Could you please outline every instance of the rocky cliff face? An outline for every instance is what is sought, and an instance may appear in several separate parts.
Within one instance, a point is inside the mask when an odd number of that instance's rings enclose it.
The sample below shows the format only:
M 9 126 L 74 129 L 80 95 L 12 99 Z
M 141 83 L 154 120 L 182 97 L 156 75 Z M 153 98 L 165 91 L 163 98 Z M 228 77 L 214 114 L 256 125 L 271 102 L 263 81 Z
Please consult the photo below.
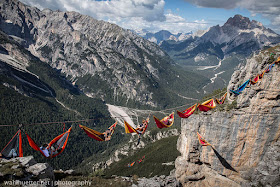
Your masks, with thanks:
M 103 21 L 99 21 L 87 16 L 74 12 L 67 12 L 53 11 L 46 9 L 42 11 L 36 8 L 27 6 L 16 0 L 6 0 L 0 2 L 0 27 L 2 31 L 11 36 L 22 45 L 26 47 L 32 54 L 63 73 L 72 84 L 76 85 L 90 97 L 101 98 L 107 102 L 122 105 L 135 102 L 145 105 L 157 106 L 159 98 L 157 89 L 162 93 L 167 93 L 164 87 L 169 88 L 168 82 L 175 79 L 180 80 L 182 76 L 172 70 L 172 60 L 155 44 L 146 40 L 130 31 L 123 29 L 116 25 Z
M 182 155 L 175 160 L 176 176 L 184 186 L 280 186 L 280 152 L 280 112 L 280 89 L 279 91 L 280 83 L 279 79 L 280 73 L 280 68 L 277 64 L 270 72 L 265 74 L 263 78 L 256 85 L 252 85 L 244 90 L 242 94 L 237 97 L 230 96 L 229 100 L 237 102 L 237 108 L 228 112 L 223 111 L 219 112 L 209 112 L 191 116 L 189 119 L 182 119 L 182 132 L 177 143 L 177 147 Z M 248 59 L 246 65 L 241 67 L 232 76 L 228 89 L 237 88 L 241 83 L 263 71 L 269 62 L 269 56 L 272 50 L 266 50 Z M 199 132 L 207 141 L 213 145 L 213 149 L 209 146 L 203 147 L 199 144 L 196 133 Z M 275 56 L 280 56 L 280 47 L 275 47 L 274 49 L 277 55 Z

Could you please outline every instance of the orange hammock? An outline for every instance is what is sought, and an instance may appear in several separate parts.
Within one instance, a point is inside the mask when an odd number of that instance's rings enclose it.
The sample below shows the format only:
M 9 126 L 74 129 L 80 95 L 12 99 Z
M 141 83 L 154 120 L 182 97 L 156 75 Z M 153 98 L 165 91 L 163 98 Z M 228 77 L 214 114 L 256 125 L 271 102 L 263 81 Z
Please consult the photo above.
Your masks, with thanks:
M 208 100 L 202 103 L 203 104 L 198 104 L 198 108 L 201 112 L 202 111 L 206 112 L 216 107 L 216 105 L 214 101 L 214 99 L 209 99 L 211 100 Z
M 131 133 L 144 134 L 144 133 L 146 130 L 148 126 L 149 120 L 149 118 L 147 118 L 144 123 L 141 124 L 145 126 L 141 129 L 140 127 L 136 128 L 136 129 L 131 126 L 125 121 L 124 120 L 125 132 L 127 133 Z
M 179 116 L 179 117 L 183 118 L 187 118 L 193 114 L 197 107 L 197 104 L 194 104 L 194 105 L 181 112 L 179 111 L 177 111 L 177 113 Z
M 227 94 L 227 92 L 219 99 L 216 98 L 215 100 L 217 104 L 223 104 L 225 101 Z
M 276 64 L 280 63 L 280 55 L 275 62 L 275 64 Z
M 172 126 L 174 122 L 174 112 L 172 113 L 168 116 L 165 117 L 161 120 L 160 120 L 154 116 L 153 116 L 156 123 L 157 127 L 161 129 L 162 128 L 167 128 Z
M 21 131 L 20 128 L 8 143 L 3 149 L 1 152 L 4 158 L 23 157 L 22 142 L 22 138 Z
M 202 139 L 202 136 L 197 132 L 198 139 L 200 144 L 203 146 L 213 146 L 211 144 L 207 142 L 203 137 Z
M 258 75 L 252 80 L 250 80 L 250 82 L 252 85 L 256 84 L 259 80 L 260 79 L 260 75 Z
M 66 147 L 69 135 L 71 131 L 72 127 L 70 127 L 67 131 L 56 137 L 49 143 L 47 148 L 51 156 L 47 157 L 46 156 L 42 150 L 40 148 L 28 134 L 26 132 L 26 135 L 28 139 L 29 145 L 35 150 L 40 152 L 44 157 L 49 158 L 53 158 L 57 156 L 63 152 L 63 151 Z M 54 147 L 54 149 L 51 148 Z
M 86 133 L 89 137 L 94 139 L 98 141 L 109 141 L 111 138 L 112 134 L 113 134 L 117 124 L 117 122 L 116 122 L 108 128 L 108 130 L 102 133 L 99 132 L 82 125 L 79 125 L 80 128 L 86 132 Z
M 127 167 L 131 167 L 135 164 L 135 160 L 134 162 L 127 164 Z

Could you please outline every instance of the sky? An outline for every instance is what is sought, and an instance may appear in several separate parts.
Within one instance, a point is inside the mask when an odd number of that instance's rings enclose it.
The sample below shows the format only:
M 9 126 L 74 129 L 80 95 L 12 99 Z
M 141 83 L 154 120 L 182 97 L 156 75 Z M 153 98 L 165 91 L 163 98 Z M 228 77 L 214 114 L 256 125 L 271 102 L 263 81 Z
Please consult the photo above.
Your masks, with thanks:
M 96 19 L 114 23 L 124 28 L 138 31 L 142 29 L 152 32 L 156 32 L 162 30 L 167 30 L 174 34 L 181 33 L 195 32 L 198 30 L 205 30 L 212 26 L 217 25 L 221 26 L 226 22 L 228 18 L 232 17 L 237 14 L 241 15 L 260 22 L 266 27 L 270 28 L 280 34 L 280 0 L 232 0 L 228 1 L 224 0 L 19 0 L 22 2 L 31 6 L 34 6 L 40 9 L 48 8 L 52 10 L 69 11 L 75 11 L 85 15 L 88 15 Z

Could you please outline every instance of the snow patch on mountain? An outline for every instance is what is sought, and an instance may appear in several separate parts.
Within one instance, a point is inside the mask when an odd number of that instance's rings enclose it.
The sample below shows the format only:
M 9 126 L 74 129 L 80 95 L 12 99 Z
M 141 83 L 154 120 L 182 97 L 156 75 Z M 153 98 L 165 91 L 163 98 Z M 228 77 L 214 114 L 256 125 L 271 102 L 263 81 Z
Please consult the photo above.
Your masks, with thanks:
M 258 35 L 262 35 L 263 34 L 267 36 L 268 37 L 277 37 L 279 36 L 275 33 L 270 32 L 266 30 L 258 28 L 253 28 L 255 29 L 249 29 L 239 30 L 239 34 L 244 33 L 249 33 L 254 32 L 254 36 L 257 37 Z
M 194 33 L 190 36 L 194 37 L 192 38 L 196 37 L 200 37 L 204 35 L 205 33 L 209 31 L 209 29 L 206 30 L 199 30 Z

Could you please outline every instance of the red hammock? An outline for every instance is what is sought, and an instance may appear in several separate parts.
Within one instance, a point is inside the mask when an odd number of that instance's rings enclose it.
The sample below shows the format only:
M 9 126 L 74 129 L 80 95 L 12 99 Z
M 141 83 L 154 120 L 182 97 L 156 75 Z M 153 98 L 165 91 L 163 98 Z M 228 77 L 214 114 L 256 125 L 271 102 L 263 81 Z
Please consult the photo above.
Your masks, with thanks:
M 40 152 L 44 157 L 49 158 L 53 158 L 57 156 L 63 152 L 63 151 L 66 147 L 69 135 L 71 131 L 72 127 L 70 127 L 67 131 L 56 137 L 49 143 L 47 149 L 49 150 L 50 154 L 50 156 L 48 157 L 46 157 L 42 150 L 40 148 L 28 134 L 26 132 L 26 135 L 28 139 L 29 145 L 35 150 Z M 54 150 L 51 149 L 52 145 L 55 146 L 55 145 L 59 147 L 54 148 L 56 149 Z
M 209 146 L 207 145 L 211 146 L 211 144 L 207 142 L 203 137 L 202 139 L 202 136 L 197 132 L 198 139 L 200 144 L 203 146 Z
M 225 101 L 227 94 L 227 92 L 219 99 L 216 98 L 215 100 L 217 104 L 223 104 Z
M 20 128 L 8 143 L 3 149 L 1 152 L 4 158 L 11 158 L 15 156 L 16 154 L 16 157 L 23 157 L 22 142 L 22 138 L 21 131 Z
M 250 82 L 252 85 L 256 84 L 259 80 L 260 79 L 260 75 L 258 75 L 252 80 L 250 80 Z
M 114 132 L 115 128 L 117 124 L 117 122 L 115 122 L 115 123 L 108 128 L 108 129 L 110 132 L 110 133 L 106 135 L 107 136 L 107 140 L 105 136 L 106 131 L 104 133 L 100 133 L 100 132 L 94 130 L 82 125 L 79 125 L 79 127 L 85 131 L 88 136 L 98 141 L 108 141 L 110 140 L 112 135 Z
M 148 126 L 149 120 L 149 118 L 147 118 L 143 124 L 144 126 L 143 130 L 141 132 L 140 128 L 136 128 L 136 129 L 131 126 L 125 121 L 124 120 L 125 132 L 127 133 L 131 133 L 144 134 L 144 133 L 146 130 Z
M 174 122 L 174 112 L 172 113 L 168 116 L 165 117 L 161 120 L 160 120 L 154 116 L 153 116 L 156 123 L 157 127 L 161 129 L 162 128 L 167 128 L 172 126 Z
M 179 117 L 183 118 L 187 118 L 193 114 L 197 107 L 197 104 L 194 104 L 194 105 L 181 112 L 179 111 L 177 111 L 177 113 L 179 116 Z
M 216 105 L 214 101 L 214 99 L 209 99 L 211 100 L 208 100 L 202 103 L 203 104 L 198 104 L 198 108 L 201 112 L 202 111 L 206 112 L 216 107 Z
M 136 162 L 141 163 L 145 158 L 145 154 L 141 159 Z

